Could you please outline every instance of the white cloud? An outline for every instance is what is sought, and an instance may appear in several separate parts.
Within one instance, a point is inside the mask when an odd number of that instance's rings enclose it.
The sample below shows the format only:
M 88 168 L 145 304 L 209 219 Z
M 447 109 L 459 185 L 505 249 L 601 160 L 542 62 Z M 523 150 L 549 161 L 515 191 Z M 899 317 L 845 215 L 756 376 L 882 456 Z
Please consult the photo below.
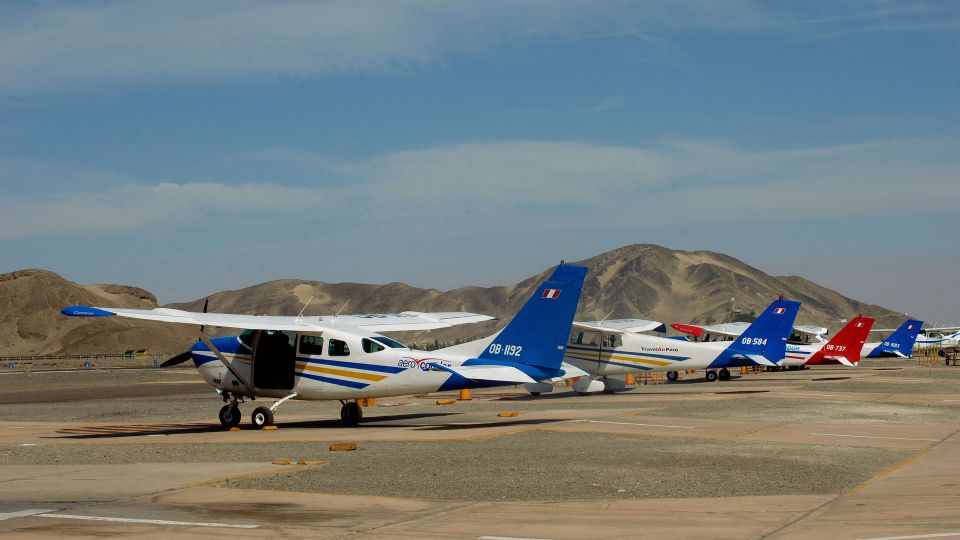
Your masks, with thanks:
M 467 144 L 386 154 L 365 162 L 339 166 L 331 172 L 352 180 L 344 190 L 381 216 L 416 215 L 419 222 L 435 222 L 455 229 L 458 216 L 467 215 L 507 230 L 601 230 L 605 227 L 635 227 L 659 224 L 724 223 L 844 218 L 884 215 L 904 215 L 960 209 L 960 161 L 956 157 L 960 141 L 952 139 L 895 139 L 848 145 L 751 152 L 712 141 L 669 140 L 660 145 L 642 148 L 602 146 L 572 142 L 519 141 Z
M 68 90 L 134 82 L 143 83 L 301 77 L 322 77 L 345 72 L 384 72 L 444 62 L 463 54 L 480 54 L 500 47 L 552 40 L 583 40 L 633 36 L 653 48 L 668 46 L 659 36 L 686 29 L 746 32 L 766 32 L 815 35 L 828 31 L 856 31 L 852 23 L 881 28 L 918 30 L 941 17 L 936 10 L 921 11 L 899 8 L 899 3 L 885 3 L 883 9 L 857 2 L 784 6 L 777 10 L 754 0 L 599 1 L 595 2 L 530 0 L 448 1 L 403 0 L 369 3 L 335 0 L 322 2 L 288 1 L 264 3 L 251 0 L 210 0 L 202 2 L 105 1 L 99 2 L 45 2 L 38 4 L 8 4 L 0 10 L 0 93 L 19 94 L 40 90 Z
M 300 215 L 300 212 L 322 208 L 328 198 L 318 189 L 289 187 L 267 184 L 250 184 L 228 185 L 217 183 L 194 183 L 188 184 L 162 183 L 154 185 L 122 185 L 99 190 L 74 191 L 28 197 L 11 194 L 0 201 L 0 238 L 16 238 L 55 235 L 68 236 L 79 234 L 123 234 L 147 228 L 162 226 L 175 230 L 206 217 L 220 219 L 226 216 L 284 214 Z
M 809 220 L 887 216 L 898 217 L 960 210 L 960 139 L 917 138 L 870 141 L 858 144 L 753 152 L 715 141 L 671 139 L 646 147 L 606 146 L 567 141 L 509 141 L 461 144 L 390 153 L 355 162 L 340 161 L 302 149 L 273 148 L 249 154 L 281 170 L 291 161 L 298 177 L 318 178 L 307 185 L 204 183 L 141 185 L 127 179 L 124 184 L 49 191 L 44 194 L 12 193 L 0 201 L 0 238 L 132 231 L 161 225 L 172 230 L 193 227 L 197 216 L 210 217 L 204 225 L 250 217 L 259 218 L 256 227 L 288 231 L 291 225 L 311 227 L 337 226 L 347 236 L 370 238 L 416 238 L 424 232 L 451 238 L 466 234 L 490 237 L 500 234 L 555 235 L 571 231 L 601 233 L 606 230 L 631 230 L 658 225 L 716 225 L 743 223 L 771 226 L 791 222 L 796 229 Z M 77 187 L 92 174 L 76 170 Z

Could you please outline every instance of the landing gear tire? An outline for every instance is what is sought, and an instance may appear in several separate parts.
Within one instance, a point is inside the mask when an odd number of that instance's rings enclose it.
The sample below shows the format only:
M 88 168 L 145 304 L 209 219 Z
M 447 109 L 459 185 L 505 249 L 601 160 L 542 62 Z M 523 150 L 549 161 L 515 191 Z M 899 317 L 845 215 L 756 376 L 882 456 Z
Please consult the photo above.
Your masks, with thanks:
M 711 370 L 706 372 L 705 377 L 707 382 L 714 382 L 718 379 L 718 375 L 716 371 Z
M 234 427 L 240 424 L 242 418 L 239 408 L 235 405 L 229 404 L 222 407 L 219 412 L 219 421 L 226 427 Z
M 274 421 L 274 417 L 273 412 L 268 408 L 263 406 L 255 408 L 251 416 L 251 422 L 254 428 L 258 429 L 262 429 L 267 426 L 272 425 Z
M 679 379 L 679 375 L 678 371 L 668 371 L 666 375 L 667 379 L 671 382 L 675 382 Z
M 541 395 L 541 392 L 530 392 L 530 395 L 534 397 L 537 397 Z
M 362 410 L 356 402 L 348 402 L 343 404 L 341 411 L 341 421 L 344 426 L 356 426 L 362 421 Z
M 728 369 L 724 368 L 723 368 L 719 371 L 718 376 L 719 374 L 719 379 L 723 381 L 727 381 L 731 379 L 731 375 Z

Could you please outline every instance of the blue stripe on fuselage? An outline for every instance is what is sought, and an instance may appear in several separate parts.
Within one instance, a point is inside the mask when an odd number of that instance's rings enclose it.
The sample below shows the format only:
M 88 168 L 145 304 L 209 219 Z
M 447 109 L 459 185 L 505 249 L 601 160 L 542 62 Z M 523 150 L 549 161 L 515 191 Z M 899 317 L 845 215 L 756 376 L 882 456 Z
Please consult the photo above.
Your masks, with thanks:
M 390 366 L 343 361 L 315 358 L 310 358 L 298 357 L 297 361 L 313 364 L 326 365 L 374 371 L 392 374 L 403 372 L 407 369 L 396 366 Z
M 311 379 L 327 383 L 353 388 L 358 389 L 366 388 L 370 384 L 352 381 L 336 379 L 320 375 L 316 375 L 298 371 L 296 373 L 299 377 Z

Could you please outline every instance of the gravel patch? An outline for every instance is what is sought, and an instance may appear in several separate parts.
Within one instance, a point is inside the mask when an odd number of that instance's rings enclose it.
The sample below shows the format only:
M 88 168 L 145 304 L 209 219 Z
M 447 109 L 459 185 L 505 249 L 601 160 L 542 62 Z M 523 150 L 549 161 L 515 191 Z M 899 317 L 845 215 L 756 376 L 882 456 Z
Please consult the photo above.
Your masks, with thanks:
M 708 404 L 692 402 L 674 402 L 642 414 L 723 420 L 750 421 L 763 421 L 783 423 L 852 424 L 927 424 L 960 423 L 960 407 L 950 406 L 865 402 L 818 399 L 785 399 L 759 398 L 713 401 Z
M 270 476 L 237 478 L 219 483 L 225 487 L 423 498 L 435 500 L 568 500 L 625 498 L 706 497 L 841 493 L 911 455 L 913 451 L 855 447 L 728 442 L 534 431 L 490 440 L 429 442 L 363 443 L 360 451 L 327 453 L 324 458 L 330 462 L 322 467 L 289 468 Z
M 185 463 L 206 462 L 214 459 L 218 462 L 270 462 L 279 458 L 313 461 L 329 459 L 328 443 L 305 442 L 275 443 L 234 444 L 187 444 L 175 443 L 153 444 L 76 445 L 70 444 L 40 445 L 28 447 L 12 446 L 0 446 L 0 463 L 7 465 L 86 465 L 152 463 Z
M 801 387 L 800 389 L 821 392 L 828 391 L 857 392 L 887 394 L 947 394 L 960 393 L 960 380 L 952 380 L 932 379 L 928 381 L 917 381 L 897 380 L 885 375 L 882 379 L 874 378 L 867 380 L 851 380 L 839 382 L 833 381 L 812 382 Z M 913 377 L 914 373 L 904 374 L 904 378 Z

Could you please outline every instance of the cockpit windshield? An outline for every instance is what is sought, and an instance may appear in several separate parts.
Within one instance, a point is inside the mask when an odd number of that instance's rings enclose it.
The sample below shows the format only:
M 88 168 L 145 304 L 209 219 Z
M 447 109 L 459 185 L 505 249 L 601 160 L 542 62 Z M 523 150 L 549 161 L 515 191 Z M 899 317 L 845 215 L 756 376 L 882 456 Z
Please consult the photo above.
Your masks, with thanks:
M 372 339 L 390 348 L 399 349 L 409 349 L 406 346 L 396 341 L 386 337 L 382 336 L 373 336 Z
M 255 332 L 255 330 L 246 329 L 237 338 L 248 348 L 252 348 Z

